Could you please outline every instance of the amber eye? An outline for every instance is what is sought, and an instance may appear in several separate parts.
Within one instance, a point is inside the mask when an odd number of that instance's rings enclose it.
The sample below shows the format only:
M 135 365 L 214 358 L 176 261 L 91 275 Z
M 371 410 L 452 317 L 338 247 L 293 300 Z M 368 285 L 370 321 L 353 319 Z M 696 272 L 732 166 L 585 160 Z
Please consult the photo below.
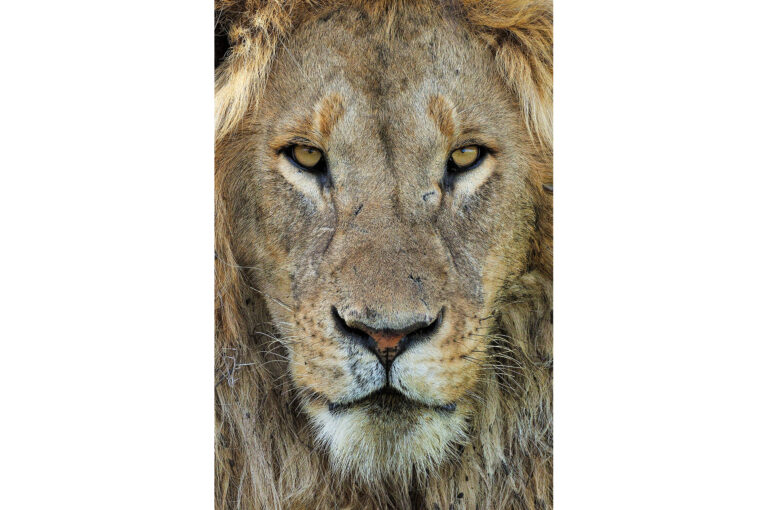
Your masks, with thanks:
M 323 156 L 322 151 L 316 148 L 304 145 L 293 145 L 287 152 L 293 162 L 305 170 L 314 171 L 319 171 L 322 166 Z
M 451 153 L 450 160 L 451 166 L 453 166 L 455 171 L 460 171 L 470 169 L 474 164 L 478 163 L 482 154 L 481 148 L 476 145 L 469 145 L 455 150 Z

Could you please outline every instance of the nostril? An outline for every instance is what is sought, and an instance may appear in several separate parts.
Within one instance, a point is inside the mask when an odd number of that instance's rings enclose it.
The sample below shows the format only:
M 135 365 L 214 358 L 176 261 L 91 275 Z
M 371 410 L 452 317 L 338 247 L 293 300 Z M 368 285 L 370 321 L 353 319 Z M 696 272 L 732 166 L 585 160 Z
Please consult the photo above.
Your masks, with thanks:
M 337 328 L 348 337 L 365 347 L 378 356 L 377 350 L 377 346 L 373 338 L 366 332 L 360 329 L 350 326 L 339 314 L 337 309 L 334 305 L 332 308 L 332 315 Z
M 400 354 L 415 344 L 428 340 L 437 332 L 442 324 L 445 308 L 442 308 L 435 319 L 430 323 L 405 335 L 398 345 L 398 354 Z
M 350 334 L 355 335 L 361 335 L 365 336 L 368 334 L 360 330 L 352 327 L 348 325 L 344 319 L 339 314 L 337 309 L 334 305 L 332 308 L 332 314 L 335 322 L 338 327 L 343 331 Z
M 432 335 L 439 328 L 442 323 L 444 311 L 444 308 L 440 310 L 440 311 L 435 319 L 429 324 L 416 330 L 409 334 L 409 336 L 413 335 L 426 337 Z

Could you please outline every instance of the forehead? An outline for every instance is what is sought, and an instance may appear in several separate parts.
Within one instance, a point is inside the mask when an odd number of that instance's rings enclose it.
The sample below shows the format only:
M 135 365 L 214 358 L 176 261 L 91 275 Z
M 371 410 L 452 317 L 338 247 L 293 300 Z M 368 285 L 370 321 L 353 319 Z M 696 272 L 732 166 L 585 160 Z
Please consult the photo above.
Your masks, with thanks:
M 345 134 L 354 137 L 367 128 L 381 130 L 395 128 L 391 136 L 413 135 L 420 127 L 427 130 L 426 116 L 438 117 L 442 110 L 451 109 L 465 127 L 502 125 L 512 110 L 511 96 L 495 72 L 495 64 L 490 49 L 460 21 L 456 14 L 439 10 L 403 12 L 374 19 L 363 10 L 344 8 L 303 23 L 290 38 L 280 43 L 265 95 L 265 107 L 281 118 L 274 119 L 278 125 L 327 105 L 329 96 L 343 105 L 344 115 L 339 119 L 340 128 L 356 126 Z

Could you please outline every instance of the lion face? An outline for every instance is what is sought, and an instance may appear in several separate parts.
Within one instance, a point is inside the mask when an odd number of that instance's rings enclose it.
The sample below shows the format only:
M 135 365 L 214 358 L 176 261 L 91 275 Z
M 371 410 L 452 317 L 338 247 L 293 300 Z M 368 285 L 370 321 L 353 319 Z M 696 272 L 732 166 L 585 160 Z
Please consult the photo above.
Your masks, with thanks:
M 387 23 L 371 23 L 361 10 L 343 9 L 303 23 L 278 51 L 259 104 L 224 143 L 222 162 L 238 171 L 240 185 L 230 204 L 238 211 L 234 239 L 236 255 L 255 287 L 264 294 L 272 320 L 280 332 L 289 360 L 290 376 L 319 439 L 327 445 L 333 467 L 369 478 L 413 469 L 425 469 L 441 462 L 467 437 L 471 417 L 479 405 L 477 388 L 487 371 L 486 352 L 494 302 L 506 281 L 525 271 L 534 228 L 534 210 L 528 180 L 530 154 L 535 149 L 508 86 L 499 78 L 489 45 L 451 16 L 437 11 L 398 15 Z

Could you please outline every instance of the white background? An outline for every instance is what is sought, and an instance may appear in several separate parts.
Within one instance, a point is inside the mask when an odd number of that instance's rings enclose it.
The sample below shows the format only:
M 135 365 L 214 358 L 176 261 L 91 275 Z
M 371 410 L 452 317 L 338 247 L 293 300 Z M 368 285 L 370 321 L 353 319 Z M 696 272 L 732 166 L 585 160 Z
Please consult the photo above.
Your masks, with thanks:
M 168 1 L 17 2 L 3 6 L 0 132 L 0 292 L 2 320 L 0 362 L 0 508 L 164 508 L 213 508 L 213 2 Z M 555 504 L 558 509 L 768 508 L 765 489 L 768 421 L 765 401 L 768 378 L 766 204 L 767 10 L 761 2 L 630 1 L 556 1 L 555 92 L 555 261 Z

